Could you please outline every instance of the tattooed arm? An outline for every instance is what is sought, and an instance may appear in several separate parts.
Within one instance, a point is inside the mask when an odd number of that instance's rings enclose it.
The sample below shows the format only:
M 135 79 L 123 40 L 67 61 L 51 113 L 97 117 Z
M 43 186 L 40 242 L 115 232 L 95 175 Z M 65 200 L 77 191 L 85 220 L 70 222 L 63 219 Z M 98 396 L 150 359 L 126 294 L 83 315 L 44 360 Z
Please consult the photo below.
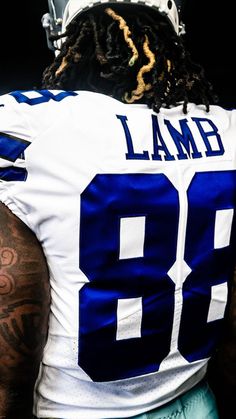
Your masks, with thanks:
M 47 332 L 50 297 L 47 265 L 40 245 L 35 236 L 27 226 L 10 212 L 4 205 L 0 203 L 0 418 L 19 419 L 27 419 L 32 418 L 33 390 L 38 371 Z
M 209 373 L 211 386 L 215 393 L 217 400 L 221 419 L 231 419 L 233 414 L 232 412 L 235 412 L 236 400 L 235 398 L 236 394 L 236 271 L 235 269 L 232 285 L 229 290 L 230 294 L 229 309 L 226 316 L 225 323 L 225 333 L 223 341 L 216 355 L 210 364 Z

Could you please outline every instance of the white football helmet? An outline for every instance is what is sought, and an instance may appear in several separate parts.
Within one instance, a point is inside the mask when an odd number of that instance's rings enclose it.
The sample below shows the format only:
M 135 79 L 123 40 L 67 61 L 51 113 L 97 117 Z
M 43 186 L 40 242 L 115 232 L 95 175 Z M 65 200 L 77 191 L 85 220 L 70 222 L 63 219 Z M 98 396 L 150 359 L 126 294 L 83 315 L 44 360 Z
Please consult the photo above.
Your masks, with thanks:
M 181 0 L 48 0 L 49 12 L 43 15 L 42 20 L 43 27 L 45 28 L 47 35 L 47 40 L 49 48 L 55 51 L 56 50 L 60 49 L 63 40 L 53 41 L 49 40 L 51 35 L 58 35 L 64 32 L 71 21 L 79 14 L 92 8 L 97 7 L 100 5 L 109 4 L 107 5 L 116 4 L 124 4 L 144 6 L 158 10 L 158 12 L 167 17 L 169 21 L 178 35 L 184 33 L 183 25 L 179 20 L 179 13 L 181 4 Z

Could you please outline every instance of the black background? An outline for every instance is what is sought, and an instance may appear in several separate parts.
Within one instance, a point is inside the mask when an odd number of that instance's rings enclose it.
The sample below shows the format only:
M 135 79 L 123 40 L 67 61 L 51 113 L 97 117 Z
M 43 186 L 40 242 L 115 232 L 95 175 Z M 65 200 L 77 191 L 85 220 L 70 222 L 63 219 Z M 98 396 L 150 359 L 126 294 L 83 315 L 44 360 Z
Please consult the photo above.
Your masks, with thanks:
M 235 72 L 234 56 L 235 46 L 235 25 L 233 21 L 235 14 L 232 8 L 233 0 L 221 2 L 214 0 L 185 0 L 185 6 L 183 10 L 183 15 L 186 26 L 186 42 L 194 60 L 203 65 L 206 73 L 220 99 L 220 104 L 227 107 L 236 107 L 236 85 L 234 76 Z M 1 38 L 0 69 L 0 94 L 17 89 L 28 89 L 39 86 L 43 69 L 53 60 L 53 53 L 48 50 L 44 30 L 41 25 L 41 16 L 48 11 L 47 0 L 26 0 L 20 2 L 16 1 L 5 4 L 5 12 L 1 16 L 0 34 Z

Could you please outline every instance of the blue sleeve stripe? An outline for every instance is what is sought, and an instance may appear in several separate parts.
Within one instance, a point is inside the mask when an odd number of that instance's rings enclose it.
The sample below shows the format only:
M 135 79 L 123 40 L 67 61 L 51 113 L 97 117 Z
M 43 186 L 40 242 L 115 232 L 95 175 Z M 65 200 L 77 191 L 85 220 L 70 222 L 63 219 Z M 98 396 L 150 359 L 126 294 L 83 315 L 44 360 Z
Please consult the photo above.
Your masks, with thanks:
M 0 170 L 0 179 L 6 181 L 25 181 L 27 177 L 27 170 L 23 168 L 11 167 L 7 167 L 9 168 L 1 169 Z
M 53 93 L 47 90 L 37 90 L 39 91 L 34 91 L 39 94 L 39 96 L 33 98 L 27 97 L 27 91 L 16 91 L 9 93 L 19 104 L 24 103 L 32 106 L 35 105 L 47 102 L 51 100 L 58 102 L 62 101 L 65 98 L 69 96 L 76 96 L 79 94 L 73 91 L 62 91 L 58 93 Z
M 13 162 L 19 157 L 30 144 L 28 141 L 3 133 L 0 132 L 0 157 Z

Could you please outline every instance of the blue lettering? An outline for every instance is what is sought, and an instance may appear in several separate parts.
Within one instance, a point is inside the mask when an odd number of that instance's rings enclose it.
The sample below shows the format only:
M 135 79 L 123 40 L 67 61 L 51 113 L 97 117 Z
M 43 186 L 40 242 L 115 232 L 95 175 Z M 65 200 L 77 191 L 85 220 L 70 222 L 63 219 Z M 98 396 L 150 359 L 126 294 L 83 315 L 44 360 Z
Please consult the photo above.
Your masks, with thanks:
M 196 124 L 198 128 L 204 142 L 207 149 L 206 153 L 206 157 L 211 156 L 223 155 L 225 150 L 224 149 L 221 138 L 218 132 L 218 128 L 216 126 L 210 119 L 193 117 L 192 119 Z M 216 138 L 218 145 L 218 149 L 214 150 L 213 151 L 212 146 L 209 140 L 209 137 L 213 137 Z M 212 130 L 208 131 L 204 131 L 202 124 L 202 122 L 207 122 L 212 129 Z
M 191 157 L 194 159 L 202 157 L 202 155 L 198 150 L 196 145 L 192 134 L 187 124 L 187 119 L 183 119 L 179 121 L 182 133 L 181 133 L 174 128 L 168 120 L 164 120 L 165 123 L 173 140 L 175 144 L 179 154 L 177 154 L 178 159 L 180 160 L 187 159 Z M 187 153 L 187 154 L 184 152 L 183 147 Z
M 152 155 L 152 159 L 155 160 L 160 160 L 162 159 L 159 153 L 162 150 L 165 154 L 164 158 L 166 161 L 175 160 L 174 156 L 170 154 L 170 153 L 167 147 L 161 134 L 160 128 L 158 122 L 157 116 L 152 114 L 153 139 L 153 149 L 154 153 Z M 160 143 L 159 145 L 158 143 L 158 138 Z
M 143 153 L 136 153 L 134 152 L 133 143 L 130 131 L 127 124 L 127 117 L 123 115 L 116 115 L 117 119 L 118 119 L 121 121 L 124 131 L 126 139 L 127 145 L 128 153 L 126 153 L 126 159 L 131 160 L 129 159 L 138 160 L 136 159 L 143 160 L 149 160 L 149 156 L 148 151 L 143 151 Z
M 179 120 L 180 131 L 176 129 L 169 120 L 164 119 L 164 122 L 177 151 L 177 155 L 172 155 L 162 135 L 157 115 L 152 115 L 153 153 L 150 155 L 152 160 L 160 161 L 164 159 L 166 161 L 172 161 L 176 159 L 181 160 L 202 158 L 202 152 L 199 151 L 193 135 L 188 124 L 189 121 L 185 118 Z M 205 154 L 207 157 L 223 155 L 224 151 L 223 143 L 219 134 L 218 129 L 210 119 L 193 117 L 192 120 L 196 125 L 206 150 Z M 127 160 L 150 160 L 149 152 L 146 150 L 140 153 L 135 152 L 134 147 L 134 143 L 127 123 L 128 119 L 126 115 L 116 115 L 117 119 L 119 119 L 122 125 L 124 131 L 127 147 L 127 152 L 125 156 Z M 214 149 L 211 139 L 214 139 Z

